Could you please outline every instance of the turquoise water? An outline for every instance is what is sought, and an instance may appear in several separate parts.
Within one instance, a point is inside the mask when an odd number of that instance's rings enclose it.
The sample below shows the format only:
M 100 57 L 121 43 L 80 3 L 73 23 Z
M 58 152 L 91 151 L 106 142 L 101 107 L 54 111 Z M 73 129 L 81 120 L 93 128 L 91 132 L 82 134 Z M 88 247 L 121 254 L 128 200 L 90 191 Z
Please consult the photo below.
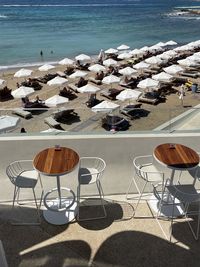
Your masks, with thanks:
M 152 45 L 160 41 L 167 41 L 172 39 L 180 43 L 192 41 L 200 38 L 200 17 L 196 16 L 180 16 L 174 8 L 178 6 L 197 6 L 198 2 L 194 1 L 170 0 L 75 0 L 7 0 L 8 1 L 0 0 L 0 67 L 16 64 L 23 65 L 26 63 L 36 63 L 41 61 L 40 51 L 43 50 L 43 61 L 57 61 L 65 57 L 72 57 L 80 53 L 84 53 L 92 55 L 97 54 L 100 49 L 106 49 L 112 47 L 116 47 L 123 43 L 130 45 L 133 48 L 137 48 L 147 45 Z

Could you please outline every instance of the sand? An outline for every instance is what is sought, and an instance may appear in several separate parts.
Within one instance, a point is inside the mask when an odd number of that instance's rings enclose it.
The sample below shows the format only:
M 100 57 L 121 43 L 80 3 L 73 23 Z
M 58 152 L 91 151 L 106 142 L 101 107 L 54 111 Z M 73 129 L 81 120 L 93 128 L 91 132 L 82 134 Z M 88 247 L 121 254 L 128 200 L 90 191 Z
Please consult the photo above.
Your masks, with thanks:
M 166 97 L 166 101 L 157 105 L 146 104 L 142 103 L 142 108 L 149 111 L 149 116 L 130 121 L 130 125 L 129 131 L 134 131 L 151 130 L 182 113 L 188 109 L 197 105 L 200 101 L 200 94 L 193 95 L 191 91 L 187 91 L 184 100 L 184 104 L 183 107 L 177 93 L 171 94 Z M 101 127 L 101 117 L 105 116 L 105 114 L 97 114 L 92 112 L 90 108 L 86 106 L 86 102 L 88 99 L 88 94 L 84 94 L 78 93 L 76 99 L 70 101 L 63 106 L 74 109 L 79 115 L 74 119 L 61 124 L 62 130 L 73 132 L 73 131 L 90 132 L 106 132 L 106 130 Z M 52 114 L 52 112 L 56 110 L 56 109 L 51 109 L 40 114 L 35 115 L 29 120 L 21 118 L 21 122 L 18 127 L 12 132 L 20 132 L 21 127 L 24 127 L 28 133 L 38 132 L 49 129 L 48 125 L 44 123 L 44 119 Z M 44 100 L 58 93 L 64 86 L 51 86 L 41 83 L 42 89 L 34 92 L 34 94 L 28 98 L 33 101 L 37 95 Z M 3 79 L 7 81 L 7 86 L 13 90 L 17 89 L 16 82 L 20 83 L 26 79 L 24 78 L 14 78 L 14 73 L 18 70 L 7 70 L 0 74 L 0 79 Z M 1 115 L 10 114 L 12 113 L 11 109 L 22 107 L 21 99 L 14 99 L 0 103 L 1 109 Z M 48 72 L 40 72 L 35 67 L 33 74 L 29 77 L 38 77 L 43 76 Z M 57 71 L 64 71 L 67 67 L 58 65 L 55 69 L 49 71 L 49 73 L 54 73 Z M 134 102 L 116 100 L 114 102 L 118 104 L 122 107 Z M 108 100 L 97 92 L 97 99 L 102 100 Z M 111 86 L 105 85 L 99 85 L 101 89 L 109 88 Z M 190 78 L 194 83 L 194 81 L 200 84 L 200 78 L 196 79 Z M 93 72 L 89 72 L 88 77 L 94 76 Z M 75 82 L 76 80 L 71 80 L 67 78 L 69 82 Z M 114 88 L 123 88 L 118 85 Z M 179 90 L 179 86 L 175 89 Z M 128 118 L 124 116 L 124 118 Z

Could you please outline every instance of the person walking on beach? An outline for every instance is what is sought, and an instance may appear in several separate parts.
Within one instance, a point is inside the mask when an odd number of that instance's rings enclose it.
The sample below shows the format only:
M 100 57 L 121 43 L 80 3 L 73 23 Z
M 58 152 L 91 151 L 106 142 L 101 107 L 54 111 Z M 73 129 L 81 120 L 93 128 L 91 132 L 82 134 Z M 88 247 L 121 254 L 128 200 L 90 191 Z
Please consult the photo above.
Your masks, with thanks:
M 43 51 L 41 49 L 40 53 L 40 56 L 43 57 Z
M 181 101 L 182 107 L 183 105 L 183 99 L 185 95 L 185 88 L 184 84 L 182 84 L 179 92 L 179 98 Z

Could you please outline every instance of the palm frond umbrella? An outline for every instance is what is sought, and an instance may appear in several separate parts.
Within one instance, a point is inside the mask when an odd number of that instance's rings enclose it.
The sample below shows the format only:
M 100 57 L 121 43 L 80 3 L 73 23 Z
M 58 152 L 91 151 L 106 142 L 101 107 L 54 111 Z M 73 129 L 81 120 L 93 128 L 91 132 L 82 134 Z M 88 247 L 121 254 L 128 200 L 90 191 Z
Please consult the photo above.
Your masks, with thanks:
M 130 67 L 126 67 L 124 68 L 119 70 L 119 73 L 125 76 L 130 76 L 135 73 L 136 73 L 138 72 L 134 69 Z
M 119 108 L 121 106 L 112 102 L 108 101 L 107 102 L 106 100 L 92 107 L 91 110 L 94 112 L 99 112 L 108 113 L 113 111 Z
M 11 95 L 15 98 L 24 98 L 31 95 L 35 92 L 34 89 L 35 88 L 22 86 L 20 87 L 15 90 L 11 92 Z
M 105 71 L 107 69 L 105 67 L 99 64 L 95 64 L 91 66 L 88 68 L 88 69 L 93 72 Z
M 62 85 L 68 82 L 68 80 L 64 78 L 58 76 L 48 81 L 47 84 L 51 86 L 56 85 Z
M 118 59 L 128 59 L 132 57 L 132 54 L 125 52 L 127 53 L 122 53 L 117 56 Z
M 73 73 L 68 77 L 73 79 L 76 78 L 85 77 L 88 73 L 83 71 L 77 70 L 77 71 Z
M 138 90 L 126 89 L 124 90 L 117 95 L 116 98 L 117 99 L 122 101 L 129 100 L 129 104 L 130 102 L 130 100 L 137 100 L 139 97 L 140 96 L 142 95 L 142 92 Z
M 173 75 L 178 73 L 184 70 L 181 66 L 177 65 L 172 65 L 170 66 L 162 69 L 164 70 L 164 71 L 168 73 Z
M 152 76 L 152 79 L 162 82 L 171 82 L 174 78 L 173 76 L 165 72 L 160 72 L 162 73 L 159 73 L 155 75 Z
M 33 71 L 33 70 L 23 68 L 21 69 L 14 74 L 14 77 L 19 77 L 17 78 L 22 77 L 26 77 L 31 75 Z
M 103 61 L 103 65 L 106 66 L 113 66 L 118 64 L 118 62 L 110 58 L 108 59 Z
M 150 78 L 147 78 L 143 80 L 138 83 L 137 87 L 141 89 L 154 89 L 154 90 L 158 89 L 159 85 L 159 81 L 154 80 Z
M 45 101 L 45 105 L 49 106 L 50 107 L 56 107 L 63 104 L 67 103 L 69 100 L 68 98 L 57 95 L 55 95 L 51 97 L 46 100 Z
M 75 63 L 74 60 L 67 58 L 65 58 L 60 61 L 59 62 L 60 65 L 69 65 L 69 66 L 74 64 Z
M 128 50 L 130 47 L 124 44 L 123 44 L 119 46 L 118 45 L 117 50 L 123 51 L 124 50 Z
M 8 115 L 4 116 L 0 116 L 0 133 L 5 133 L 10 131 L 16 128 L 18 125 L 20 121 L 20 119 L 16 117 L 12 116 L 7 116 Z
M 115 83 L 119 83 L 120 82 L 120 78 L 114 75 L 111 75 L 104 77 L 102 81 L 102 83 L 109 85 L 111 85 L 111 87 L 112 89 L 112 85 Z
M 55 68 L 56 67 L 50 64 L 45 64 L 41 66 L 37 69 L 40 71 L 48 71 Z

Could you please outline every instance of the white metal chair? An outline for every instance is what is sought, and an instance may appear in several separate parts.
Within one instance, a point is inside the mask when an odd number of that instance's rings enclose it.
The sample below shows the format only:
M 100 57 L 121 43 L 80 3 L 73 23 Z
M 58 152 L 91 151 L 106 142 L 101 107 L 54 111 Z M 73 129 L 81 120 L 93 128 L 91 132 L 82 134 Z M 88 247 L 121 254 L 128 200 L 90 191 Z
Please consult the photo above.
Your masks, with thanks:
M 173 205 L 172 214 L 170 218 L 171 222 L 170 241 L 171 241 L 173 229 L 173 225 L 175 214 L 174 216 L 175 205 L 177 208 L 177 204 L 182 210 L 182 216 L 186 218 L 186 220 L 195 239 L 198 240 L 199 236 L 199 232 L 200 214 L 200 194 L 196 189 L 194 184 L 176 184 L 178 185 L 171 184 L 169 180 L 166 181 L 166 185 L 165 187 L 170 195 L 170 197 L 172 200 L 171 204 L 168 203 L 168 205 Z M 188 218 L 191 215 L 197 215 L 197 227 L 196 232 L 193 228 Z M 193 210 L 191 210 L 191 206 L 194 206 L 194 204 L 198 204 L 196 206 L 197 209 Z M 164 204 L 167 205 L 166 201 Z
M 14 186 L 14 191 L 12 207 L 13 209 L 16 201 L 20 206 L 19 199 L 20 189 L 32 189 L 35 203 L 37 210 L 37 212 L 38 222 L 32 222 L 28 223 L 28 222 L 13 223 L 13 224 L 18 225 L 35 225 L 40 224 L 40 216 L 39 209 L 41 204 L 41 200 L 39 206 L 36 199 L 35 191 L 35 187 L 39 178 L 41 186 L 43 190 L 43 188 L 40 175 L 37 171 L 33 169 L 33 167 L 32 160 L 18 160 L 20 161 L 15 161 L 9 164 L 6 170 L 7 175 Z
M 132 199 L 128 197 L 131 188 L 133 184 L 134 184 L 136 188 L 139 195 L 138 201 L 137 201 L 135 209 L 134 216 L 135 216 L 139 203 L 140 202 L 146 188 L 147 184 L 150 184 L 153 188 L 153 190 L 159 186 L 163 186 L 164 182 L 164 173 L 158 171 L 158 170 L 154 164 L 153 156 L 151 155 L 147 155 L 143 156 L 139 156 L 133 159 L 133 163 L 135 171 L 135 174 L 131 180 L 126 195 L 127 200 L 128 199 Z M 142 190 L 140 190 L 135 178 L 137 177 L 145 182 L 144 183 Z M 143 216 L 146 217 L 148 216 Z
M 84 157 L 80 158 L 80 163 L 79 167 L 78 180 L 79 183 L 77 189 L 77 197 L 78 209 L 77 220 L 80 221 L 86 220 L 101 219 L 106 217 L 107 216 L 105 208 L 103 201 L 104 194 L 103 191 L 101 184 L 101 179 L 104 173 L 105 167 L 106 169 L 106 164 L 104 160 L 100 158 L 96 157 Z M 91 185 L 92 184 L 96 184 L 101 203 L 103 210 L 104 216 L 90 218 L 80 219 L 79 208 L 80 210 L 81 190 L 81 186 Z

